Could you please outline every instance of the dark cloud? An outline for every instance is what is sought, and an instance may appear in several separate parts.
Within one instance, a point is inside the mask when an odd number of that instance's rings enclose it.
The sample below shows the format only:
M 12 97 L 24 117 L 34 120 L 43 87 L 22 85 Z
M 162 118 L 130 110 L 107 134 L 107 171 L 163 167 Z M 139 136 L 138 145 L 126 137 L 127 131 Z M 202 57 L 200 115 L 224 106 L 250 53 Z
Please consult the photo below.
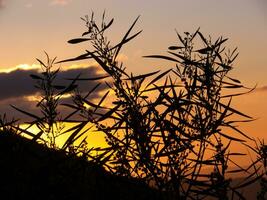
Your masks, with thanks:
M 0 116 L 4 114 L 5 113 L 10 121 L 13 118 L 19 120 L 17 119 L 21 119 L 24 121 L 29 121 L 33 120 L 31 119 L 22 113 L 21 113 L 17 111 L 9 105 L 14 105 L 19 108 L 23 110 L 25 110 L 31 113 L 39 115 L 39 112 L 35 105 L 35 103 L 31 101 L 27 101 L 25 98 L 21 97 L 17 98 L 13 98 L 7 99 L 0 101 Z
M 13 118 L 17 120 L 21 120 L 21 122 L 30 122 L 34 119 L 30 117 L 12 107 L 13 106 L 14 106 L 20 109 L 28 112 L 37 116 L 41 116 L 43 115 L 41 112 L 40 108 L 36 106 L 38 102 L 33 101 L 29 101 L 26 97 L 19 97 L 15 98 L 11 98 L 0 101 L 0 116 L 4 114 L 4 113 L 8 116 L 9 120 Z M 64 118 L 66 116 L 72 112 L 73 110 L 70 109 L 64 106 L 59 105 L 57 111 L 58 111 L 60 116 Z M 64 99 L 61 103 L 71 103 L 71 98 L 66 98 L 68 99 Z
M 0 92 L 0 101 L 6 99 L 32 95 L 37 94 L 38 90 L 34 85 L 36 84 L 36 80 L 33 80 L 30 76 L 30 74 L 38 75 L 38 70 L 23 70 L 19 69 L 8 73 L 0 73 L 0 83 L 1 87 Z M 81 74 L 81 78 L 87 78 L 100 77 L 97 74 L 97 67 L 87 67 L 89 68 L 73 69 L 59 72 L 55 83 L 59 85 L 68 85 L 71 81 L 66 79 L 74 78 L 79 74 Z M 80 81 L 76 84 L 78 84 L 81 91 L 88 91 L 96 85 L 95 81 Z
M 29 75 L 38 72 L 35 70 L 18 70 L 8 73 L 0 73 L 0 83 L 1 87 L 0 92 L 0 101 L 3 100 L 11 98 L 24 96 L 31 95 L 37 92 L 36 88 L 34 88 L 34 82 L 30 77 Z
M 20 113 L 9 105 L 14 105 L 19 108 L 26 111 L 40 116 L 40 110 L 36 107 L 37 101 L 29 101 L 26 97 L 33 96 L 38 96 L 38 89 L 34 87 L 36 80 L 34 80 L 30 77 L 30 73 L 31 74 L 39 75 L 37 70 L 16 70 L 9 73 L 0 73 L 0 115 L 6 113 L 7 115 L 16 119 L 22 119 L 23 121 L 31 119 L 24 115 L 25 114 Z M 76 77 L 79 73 L 81 78 L 91 78 L 101 76 L 96 72 L 98 72 L 96 67 L 89 67 L 87 68 L 73 69 L 59 72 L 56 80 L 56 84 L 61 85 L 67 85 L 72 81 L 67 79 Z M 82 94 L 84 94 L 91 90 L 98 83 L 95 81 L 78 81 L 77 83 Z M 102 84 L 96 92 L 90 95 L 90 99 L 94 99 L 99 97 L 99 92 L 106 89 L 106 84 Z M 59 110 L 62 116 L 67 116 L 65 115 L 71 111 L 65 108 L 67 107 L 60 106 Z M 62 100 L 69 103 L 71 100 L 71 98 L 66 98 Z

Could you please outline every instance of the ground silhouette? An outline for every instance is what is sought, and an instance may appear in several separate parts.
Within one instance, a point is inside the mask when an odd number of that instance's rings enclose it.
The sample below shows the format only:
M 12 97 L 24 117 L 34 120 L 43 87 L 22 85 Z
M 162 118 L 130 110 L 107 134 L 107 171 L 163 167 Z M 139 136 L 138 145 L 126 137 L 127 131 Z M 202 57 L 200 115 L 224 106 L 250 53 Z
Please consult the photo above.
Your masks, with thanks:
M 10 132 L 0 132 L 0 188 L 1 196 L 7 199 L 44 199 L 48 200 L 53 199 L 162 199 L 159 193 L 143 184 L 139 181 L 126 179 L 122 177 L 115 176 L 110 174 L 100 167 L 74 155 L 68 155 L 63 151 L 51 149 Z

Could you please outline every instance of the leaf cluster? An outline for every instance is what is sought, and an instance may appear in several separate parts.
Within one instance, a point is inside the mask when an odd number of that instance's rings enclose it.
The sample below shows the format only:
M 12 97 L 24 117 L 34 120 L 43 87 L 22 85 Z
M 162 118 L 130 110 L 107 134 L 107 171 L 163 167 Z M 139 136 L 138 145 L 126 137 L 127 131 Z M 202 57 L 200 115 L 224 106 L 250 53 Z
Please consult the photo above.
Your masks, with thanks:
M 237 186 L 232 185 L 231 179 L 227 178 L 227 173 L 248 172 L 234 161 L 233 157 L 246 155 L 241 153 L 231 152 L 230 147 L 232 143 L 244 143 L 251 138 L 240 130 L 236 125 L 240 122 L 250 122 L 252 118 L 231 106 L 232 98 L 245 94 L 238 92 L 227 92 L 243 89 L 247 89 L 245 93 L 250 91 L 242 85 L 240 81 L 229 76 L 229 72 L 233 69 L 233 63 L 238 55 L 237 50 L 227 51 L 224 46 L 227 39 L 220 37 L 214 41 L 204 36 L 199 29 L 191 34 L 186 31 L 183 36 L 176 32 L 179 44 L 168 47 L 167 55 L 149 55 L 144 58 L 162 59 L 167 60 L 175 67 L 163 72 L 157 71 L 145 74 L 135 75 L 127 73 L 122 62 L 119 62 L 118 57 L 123 46 L 139 35 L 141 31 L 131 34 L 139 16 L 132 24 L 119 43 L 112 45 L 105 34 L 114 22 L 113 18 L 106 24 L 104 12 L 100 26 L 94 21 L 94 14 L 81 18 L 85 23 L 86 30 L 81 37 L 69 40 L 70 44 L 89 43 L 89 47 L 84 54 L 57 62 L 62 63 L 74 61 L 93 60 L 108 74 L 101 77 L 94 77 L 86 79 L 74 78 L 69 86 L 61 86 L 53 85 L 53 81 L 59 71 L 50 71 L 50 67 L 54 60 L 46 65 L 39 61 L 46 71 L 41 76 L 32 74 L 32 78 L 38 81 L 37 87 L 43 91 L 42 99 L 38 104 L 43 113 L 43 117 L 39 117 L 16 108 L 35 119 L 31 124 L 37 124 L 41 131 L 44 130 L 44 124 L 51 128 L 56 121 L 58 103 L 62 95 L 74 90 L 76 81 L 101 80 L 96 86 L 85 95 L 76 91 L 73 97 L 73 104 L 63 104 L 73 110 L 62 122 L 68 122 L 77 120 L 77 113 L 82 119 L 77 124 L 63 133 L 72 132 L 62 148 L 70 152 L 76 141 L 81 138 L 93 127 L 105 134 L 107 147 L 95 148 L 88 150 L 86 155 L 90 160 L 103 166 L 110 172 L 120 176 L 135 177 L 160 190 L 169 192 L 171 198 L 182 199 L 202 199 L 208 197 L 214 197 L 218 199 L 228 199 L 228 194 L 232 195 L 231 199 L 236 198 L 245 199 L 239 189 L 257 180 L 251 179 Z M 101 84 L 106 84 L 109 88 L 96 104 L 90 97 Z M 235 172 L 228 169 L 230 163 L 238 168 Z M 195 43 L 200 44 L 201 48 L 195 50 Z M 39 139 L 42 132 L 33 137 Z M 243 118 L 242 120 L 234 120 L 234 117 Z M 87 140 L 85 136 L 80 146 Z M 92 156 L 91 151 L 97 152 Z

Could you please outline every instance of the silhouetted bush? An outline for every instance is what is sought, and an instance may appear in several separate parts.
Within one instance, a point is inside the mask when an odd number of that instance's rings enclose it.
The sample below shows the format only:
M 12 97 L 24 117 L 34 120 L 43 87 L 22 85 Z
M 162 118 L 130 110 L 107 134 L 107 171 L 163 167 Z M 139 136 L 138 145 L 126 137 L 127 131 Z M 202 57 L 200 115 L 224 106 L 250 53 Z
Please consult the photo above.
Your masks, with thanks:
M 256 161 L 246 170 L 234 161 L 233 157 L 246 155 L 242 153 L 230 151 L 231 143 L 238 143 L 242 145 L 251 138 L 236 127 L 237 123 L 252 121 L 251 117 L 237 110 L 230 105 L 233 98 L 251 91 L 243 86 L 239 80 L 230 77 L 229 73 L 238 54 L 236 50 L 226 50 L 224 45 L 227 40 L 221 37 L 214 41 L 204 36 L 199 29 L 192 34 L 187 32 L 181 35 L 177 32 L 177 38 L 180 44 L 169 47 L 168 55 L 153 55 L 144 57 L 167 60 L 175 67 L 160 73 L 159 71 L 138 75 L 128 74 L 118 57 L 123 46 L 141 33 L 141 31 L 131 34 L 138 18 L 133 23 L 120 42 L 113 46 L 104 33 L 112 26 L 113 18 L 106 24 L 104 12 L 100 25 L 95 22 L 94 15 L 82 18 L 86 25 L 86 30 L 81 37 L 67 41 L 72 44 L 88 42 L 90 46 L 83 54 L 76 57 L 60 61 L 61 63 L 91 59 L 97 62 L 106 73 L 104 76 L 81 79 L 77 75 L 68 86 L 57 88 L 52 85 L 53 77 L 59 72 L 45 71 L 44 77 L 32 76 L 32 78 L 40 80 L 42 84 L 49 83 L 48 92 L 53 88 L 64 90 L 56 95 L 53 90 L 49 94 L 45 93 L 38 105 L 44 110 L 44 118 L 36 117 L 32 124 L 39 124 L 41 131 L 48 125 L 48 135 L 51 131 L 51 127 L 57 122 L 56 106 L 61 95 L 73 91 L 73 104 L 63 104 L 74 111 L 66 118 L 61 120 L 62 123 L 77 119 L 77 114 L 82 118 L 76 125 L 64 132 L 72 132 L 63 146 L 65 150 L 70 151 L 77 140 L 85 134 L 84 128 L 90 124 L 94 125 L 97 130 L 105 134 L 107 147 L 99 148 L 93 148 L 88 152 L 84 152 L 88 159 L 104 168 L 113 174 L 130 178 L 134 177 L 144 181 L 149 185 L 169 194 L 169 199 L 200 199 L 208 197 L 213 197 L 219 199 L 232 199 L 237 198 L 244 199 L 240 189 L 260 179 L 262 175 L 255 176 L 255 172 L 251 174 L 241 183 L 233 185 L 231 179 L 226 177 L 226 173 L 235 173 L 246 172 L 258 163 Z M 109 88 L 96 104 L 90 99 L 90 95 L 101 85 L 98 84 L 84 96 L 79 91 L 75 84 L 79 81 L 90 81 L 93 80 L 102 80 L 102 84 L 107 84 Z M 229 171 L 229 164 L 235 166 L 237 170 Z M 40 138 L 41 133 L 33 137 L 36 139 Z M 38 87 L 45 92 L 46 88 Z M 242 93 L 239 89 L 247 90 Z M 54 145 L 54 138 L 50 142 Z M 48 82 L 46 78 L 51 76 Z M 52 107 L 47 106 L 50 102 Z M 93 151 L 98 153 L 89 154 Z

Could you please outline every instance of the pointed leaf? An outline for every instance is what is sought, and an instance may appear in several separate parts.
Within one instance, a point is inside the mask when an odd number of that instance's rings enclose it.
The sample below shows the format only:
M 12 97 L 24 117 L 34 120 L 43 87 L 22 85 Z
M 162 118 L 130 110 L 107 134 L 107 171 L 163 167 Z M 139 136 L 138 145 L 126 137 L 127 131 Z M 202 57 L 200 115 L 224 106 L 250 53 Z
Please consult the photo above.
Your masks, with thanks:
M 12 105 L 10 105 L 11 107 L 24 114 L 36 119 L 38 121 L 42 120 L 41 119 L 41 118 L 33 114 L 18 108 Z
M 65 142 L 63 146 L 62 145 L 62 149 L 66 150 L 67 147 L 71 144 L 73 144 L 74 140 L 74 139 L 86 125 L 88 122 L 86 121 L 87 122 L 82 122 L 76 126 L 75 125 L 75 129 L 70 129 L 75 131 L 68 137 L 68 138 Z
M 100 31 L 103 32 L 107 29 L 113 24 L 114 20 L 115 19 L 111 19 L 111 21 Z
M 37 58 L 36 60 L 42 65 L 42 66 L 47 67 L 41 60 Z
M 155 58 L 167 60 L 176 62 L 180 62 L 179 61 L 171 57 L 159 55 L 151 55 L 147 56 L 142 56 L 145 58 Z
M 227 76 L 227 78 L 233 81 L 233 82 L 241 84 L 241 83 L 242 82 L 237 79 L 232 78 Z
M 117 47 L 114 55 L 114 60 L 115 60 L 119 53 L 123 45 L 127 39 L 128 36 L 132 30 L 138 20 L 140 16 L 138 16 L 133 23 L 129 29 L 126 33 L 125 35 Z M 134 35 L 137 36 L 140 32 L 137 34 Z
M 149 82 L 145 88 L 145 89 L 149 87 L 149 86 L 153 84 L 157 81 L 159 80 L 171 71 L 173 69 L 170 69 L 162 73 L 156 77 L 150 82 Z
M 181 41 L 183 45 L 185 45 L 184 41 L 180 34 L 179 34 L 177 30 L 175 30 L 178 37 L 180 41 L 180 43 Z
M 91 54 L 87 53 L 84 53 L 86 54 L 83 54 L 77 57 L 69 59 L 61 60 L 63 61 L 56 62 L 56 64 L 65 62 L 78 61 L 87 59 L 91 59 L 93 57 L 89 56 Z
M 35 141 L 42 138 L 40 137 L 42 136 L 44 132 L 45 131 L 41 130 L 33 137 L 32 141 Z
M 17 126 L 15 126 L 11 125 L 11 127 L 19 131 L 20 131 L 25 134 L 33 138 L 34 136 L 35 138 L 35 134 L 33 134 L 33 133 L 28 131 L 27 129 L 23 129 Z
M 110 75 L 106 75 L 104 76 L 89 78 L 79 78 L 75 80 L 79 81 L 92 81 L 104 79 L 110 77 Z M 76 79 L 70 78 L 66 78 L 66 80 L 74 80 Z
M 75 44 L 83 42 L 90 40 L 92 39 L 89 38 L 75 38 L 77 39 L 72 39 L 68 41 L 68 43 L 73 44 Z
M 104 120 L 110 117 L 113 113 L 117 111 L 117 109 L 122 105 L 118 104 L 120 105 L 117 105 L 107 112 L 100 117 L 97 121 L 99 122 Z
M 158 73 L 159 72 L 161 71 L 160 70 L 153 72 L 149 73 L 136 76 L 134 76 L 123 80 L 134 80 L 132 81 L 136 80 L 146 78 L 154 75 Z
M 176 50 L 184 48 L 185 47 L 177 46 L 171 46 L 167 48 L 170 50 Z
M 140 31 L 136 33 L 128 38 L 126 38 L 126 39 L 121 41 L 121 42 L 110 49 L 111 50 L 116 49 L 117 52 L 118 48 L 120 48 L 121 49 L 123 45 L 127 43 L 131 40 L 138 36 L 142 31 Z M 114 59 L 115 60 L 117 56 L 117 54 L 115 54 Z
M 83 36 L 87 35 L 91 33 L 91 31 L 87 31 L 83 33 L 82 36 Z
M 251 119 L 253 118 L 245 114 L 240 112 L 241 111 L 237 111 L 237 110 L 230 107 L 228 107 L 228 110 L 232 112 L 247 118 Z M 227 106 L 221 103 L 219 103 L 219 105 L 225 108 L 227 107 Z
M 100 108 L 101 105 L 106 98 L 110 91 L 107 91 L 103 96 L 97 105 L 97 106 L 94 111 L 94 112 L 99 108 Z
M 245 142 L 245 140 L 240 139 L 230 136 L 219 131 L 218 133 L 222 136 L 230 140 L 240 142 Z
M 84 99 L 85 99 L 97 89 L 101 84 L 102 83 L 99 83 L 95 85 L 84 97 Z
M 206 39 L 201 32 L 198 31 L 198 34 L 204 43 L 208 46 L 209 46 L 209 45 Z
M 201 54 L 206 54 L 213 50 L 211 47 L 205 47 L 207 48 L 203 48 L 195 51 Z

